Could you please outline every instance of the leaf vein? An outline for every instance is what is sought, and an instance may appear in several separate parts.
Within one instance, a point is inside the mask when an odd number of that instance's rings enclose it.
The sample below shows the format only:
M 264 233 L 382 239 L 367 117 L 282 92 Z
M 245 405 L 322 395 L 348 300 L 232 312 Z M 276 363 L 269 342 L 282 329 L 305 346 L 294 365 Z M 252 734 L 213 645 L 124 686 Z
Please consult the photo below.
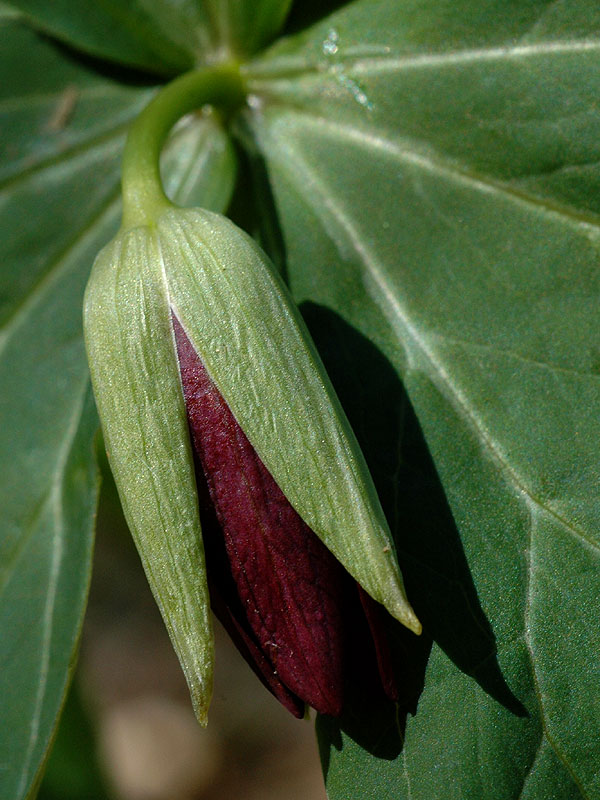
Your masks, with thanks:
M 283 79 L 299 74 L 316 74 L 322 79 L 325 70 L 329 69 L 333 73 L 342 67 L 356 75 L 368 75 L 422 69 L 429 69 L 458 66 L 464 64 L 514 60 L 525 60 L 538 57 L 562 55 L 587 52 L 600 54 L 600 40 L 586 38 L 576 41 L 542 41 L 526 44 L 514 44 L 484 48 L 475 48 L 443 52 L 411 53 L 402 54 L 394 53 L 385 44 L 369 46 L 378 53 L 365 57 L 364 46 L 345 47 L 331 60 L 321 57 L 308 60 L 304 57 L 290 56 L 275 57 L 270 63 L 251 65 L 246 69 L 253 88 L 260 88 L 262 79 Z
M 19 112 L 23 110 L 27 110 L 30 105 L 44 105 L 59 102 L 62 98 L 66 89 L 62 88 L 56 91 L 32 93 L 6 97 L 0 101 L 0 114 Z M 124 94 L 123 90 L 109 85 L 98 85 L 79 88 L 74 81 L 65 83 L 65 87 L 74 86 L 77 90 L 77 101 L 109 97 L 112 95 L 118 97 Z
M 130 119 L 102 132 L 97 136 L 85 140 L 63 150 L 59 153 L 50 155 L 28 166 L 20 171 L 9 174 L 0 179 L 0 192 L 4 192 L 8 189 L 12 190 L 18 184 L 39 172 L 59 165 L 75 157 L 90 151 L 100 145 L 106 144 L 121 137 L 130 125 Z
M 70 265 L 69 257 L 87 238 L 95 233 L 95 226 L 103 219 L 110 216 L 118 206 L 120 195 L 118 184 L 105 203 L 101 208 L 91 219 L 85 227 L 78 231 L 76 235 L 48 266 L 20 302 L 16 303 L 8 316 L 0 326 L 0 358 L 10 339 L 17 329 L 22 319 L 26 317 L 29 311 L 60 277 L 65 269 Z
M 548 730 L 547 719 L 544 700 L 537 674 L 534 648 L 530 633 L 531 629 L 530 622 L 533 591 L 533 567 L 532 556 L 534 544 L 534 537 L 536 525 L 535 520 L 535 510 L 528 501 L 527 505 L 530 517 L 529 532 L 529 547 L 527 553 L 527 575 L 526 598 L 524 617 L 524 640 L 531 666 L 533 686 L 536 697 L 541 711 L 540 718 L 543 734 L 554 752 L 558 760 L 562 763 L 580 792 L 583 798 L 588 798 L 575 773 L 564 754 Z M 535 756 L 537 757 L 541 748 L 541 741 Z M 531 774 L 535 761 L 534 761 L 530 770 Z M 522 791 L 526 788 L 524 782 Z
M 392 70 L 427 69 L 446 66 L 493 61 L 526 59 L 546 56 L 587 52 L 600 53 L 600 42 L 593 39 L 585 39 L 575 42 L 542 42 L 509 46 L 473 49 L 447 53 L 432 53 L 398 57 L 394 58 L 384 57 L 365 59 L 354 62 L 353 71 L 362 74 Z
M 551 362 L 538 359 L 507 349 L 503 349 L 492 344 L 472 341 L 458 337 L 451 336 L 435 331 L 431 331 L 429 335 L 433 338 L 450 345 L 457 345 L 467 350 L 486 351 L 512 359 L 531 366 L 547 370 L 552 373 L 558 373 L 571 376 L 575 376 L 595 380 L 600 379 L 600 375 L 592 370 L 579 370 L 572 367 L 568 367 L 560 366 Z

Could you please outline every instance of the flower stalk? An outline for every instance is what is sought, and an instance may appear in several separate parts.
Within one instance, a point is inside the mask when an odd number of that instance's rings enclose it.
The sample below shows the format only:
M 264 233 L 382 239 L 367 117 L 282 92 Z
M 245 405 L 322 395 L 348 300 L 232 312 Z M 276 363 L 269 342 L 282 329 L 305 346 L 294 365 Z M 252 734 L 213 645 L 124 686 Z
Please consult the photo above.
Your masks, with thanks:
M 123 156 L 122 175 L 123 212 L 122 228 L 153 223 L 162 210 L 173 205 L 165 194 L 160 174 L 160 154 L 165 141 L 174 124 L 187 113 L 204 105 L 212 104 L 226 111 L 235 110 L 243 104 L 245 97 L 245 86 L 238 67 L 233 63 L 194 71 L 184 74 L 167 85 L 148 105 L 136 119 L 129 130 Z

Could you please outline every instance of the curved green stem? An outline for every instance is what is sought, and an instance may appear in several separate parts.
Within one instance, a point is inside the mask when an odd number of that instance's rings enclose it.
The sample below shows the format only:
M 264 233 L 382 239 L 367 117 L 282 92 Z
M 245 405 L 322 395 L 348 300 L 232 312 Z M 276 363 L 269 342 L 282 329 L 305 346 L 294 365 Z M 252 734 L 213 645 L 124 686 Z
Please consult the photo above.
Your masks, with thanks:
M 165 194 L 160 175 L 159 161 L 161 149 L 170 130 L 180 117 L 194 109 L 206 104 L 213 104 L 228 109 L 239 107 L 245 99 L 245 87 L 237 67 L 233 65 L 206 68 L 182 75 L 166 86 L 149 104 L 131 126 L 124 151 L 122 177 L 123 207 L 123 226 L 127 227 L 152 223 L 160 211 L 171 204 Z

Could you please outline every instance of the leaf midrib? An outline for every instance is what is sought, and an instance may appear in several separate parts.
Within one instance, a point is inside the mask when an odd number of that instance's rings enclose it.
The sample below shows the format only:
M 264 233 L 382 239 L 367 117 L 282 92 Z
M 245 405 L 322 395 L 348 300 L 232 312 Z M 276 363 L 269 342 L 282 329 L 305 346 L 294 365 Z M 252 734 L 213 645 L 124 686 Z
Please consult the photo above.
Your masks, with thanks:
M 342 67 L 356 75 L 364 75 L 392 71 L 402 72 L 410 70 L 452 67 L 464 64 L 526 59 L 586 52 L 600 52 L 600 39 L 582 39 L 574 41 L 544 41 L 528 44 L 497 46 L 486 48 L 468 48 L 446 52 L 407 53 L 391 52 L 365 56 L 364 46 L 349 47 L 331 57 L 323 55 L 319 59 L 287 55 L 249 64 L 245 69 L 250 84 L 254 89 L 254 82 L 260 88 L 264 79 L 273 80 L 295 78 L 302 74 L 321 77 Z M 385 50 L 386 46 L 382 44 L 380 49 Z

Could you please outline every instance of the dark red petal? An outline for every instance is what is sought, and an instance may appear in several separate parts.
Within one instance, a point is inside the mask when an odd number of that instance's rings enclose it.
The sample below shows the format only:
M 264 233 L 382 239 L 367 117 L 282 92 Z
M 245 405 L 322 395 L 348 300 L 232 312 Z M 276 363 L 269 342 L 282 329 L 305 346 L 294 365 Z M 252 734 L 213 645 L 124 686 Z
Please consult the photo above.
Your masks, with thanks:
M 221 623 L 244 658 L 267 689 L 297 718 L 303 718 L 305 711 L 305 703 L 284 685 L 271 664 L 261 650 L 257 639 L 248 623 L 232 576 L 222 531 L 217 519 L 201 464 L 196 458 L 196 478 L 198 490 L 203 542 L 208 568 L 208 579 L 212 610 Z
M 232 574 L 243 608 L 242 619 L 236 616 L 238 629 L 244 632 L 249 624 L 263 655 L 286 688 L 322 713 L 340 715 L 342 705 L 342 671 L 341 566 L 293 509 L 254 450 L 212 381 L 177 319 L 173 317 L 184 394 L 193 442 L 205 476 L 213 506 L 223 534 Z
M 369 626 L 375 650 L 379 674 L 384 692 L 389 699 L 396 702 L 399 697 L 398 688 L 393 669 L 391 653 L 382 615 L 386 610 L 368 595 L 361 586 L 357 583 L 360 600 Z
M 239 604 L 226 602 L 220 592 L 217 584 L 211 580 L 210 592 L 212 608 L 215 614 L 244 658 L 264 685 L 282 704 L 289 711 L 298 718 L 303 718 L 305 711 L 305 703 L 283 684 L 273 667 L 260 648 L 255 637 L 243 618 L 240 614 L 234 614 L 232 609 Z

